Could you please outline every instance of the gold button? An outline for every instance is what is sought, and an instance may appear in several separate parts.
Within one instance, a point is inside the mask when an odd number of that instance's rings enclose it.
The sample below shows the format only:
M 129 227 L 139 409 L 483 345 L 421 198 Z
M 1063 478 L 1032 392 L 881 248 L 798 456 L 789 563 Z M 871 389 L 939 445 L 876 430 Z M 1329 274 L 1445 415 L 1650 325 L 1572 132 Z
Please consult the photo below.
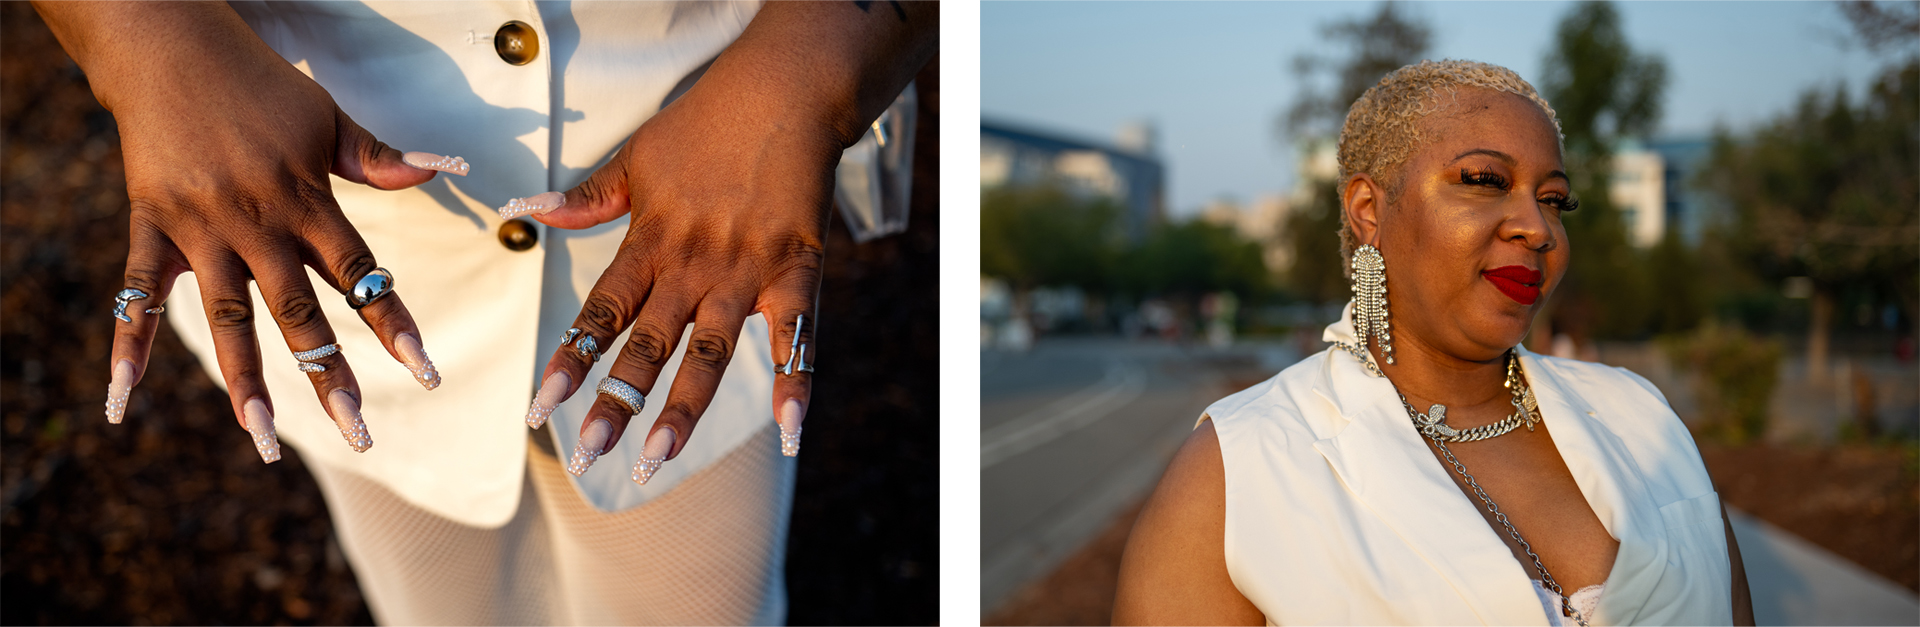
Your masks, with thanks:
M 512 65 L 524 65 L 534 60 L 539 52 L 539 42 L 536 33 L 528 24 L 518 21 L 510 21 L 500 27 L 495 36 L 494 43 L 496 51 L 503 60 Z
M 537 244 L 538 234 L 536 227 L 529 221 L 521 219 L 514 219 L 503 223 L 498 230 L 498 237 L 501 244 L 508 249 L 516 252 L 529 250 Z

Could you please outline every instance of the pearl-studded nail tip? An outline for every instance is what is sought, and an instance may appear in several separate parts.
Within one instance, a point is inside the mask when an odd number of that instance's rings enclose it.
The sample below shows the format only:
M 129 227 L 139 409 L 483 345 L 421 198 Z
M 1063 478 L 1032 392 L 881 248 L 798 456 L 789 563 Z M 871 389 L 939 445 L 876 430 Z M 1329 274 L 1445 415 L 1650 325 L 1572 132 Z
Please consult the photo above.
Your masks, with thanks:
M 408 152 L 403 155 L 402 161 L 408 165 L 419 169 L 440 171 L 461 176 L 466 176 L 471 166 L 463 158 L 456 156 L 443 156 L 432 153 L 422 152 Z
M 134 368 L 132 363 L 128 360 L 123 359 L 116 362 L 112 372 L 108 393 L 109 397 L 105 405 L 105 415 L 110 424 L 119 424 L 123 421 L 130 393 L 134 383 Z
M 604 453 L 607 443 L 611 439 L 612 429 L 610 423 L 603 419 L 595 419 L 586 429 L 577 443 L 567 468 L 570 473 L 580 477 Z
M 654 430 L 647 439 L 642 453 L 632 470 L 631 478 L 636 484 L 646 485 L 667 459 L 678 436 L 671 427 L 663 427 Z
M 274 463 L 282 458 L 276 431 L 272 424 L 272 417 L 261 399 L 255 398 L 248 401 L 243 408 L 248 430 L 251 435 L 256 451 L 264 463 Z
M 336 389 L 328 397 L 337 424 L 345 441 L 357 452 L 364 452 L 372 446 L 371 438 L 361 414 L 358 403 L 345 389 Z
M 558 209 L 564 204 L 565 198 L 561 192 L 546 192 L 532 197 L 511 199 L 506 205 L 497 209 L 501 219 L 511 219 L 527 215 L 542 215 Z

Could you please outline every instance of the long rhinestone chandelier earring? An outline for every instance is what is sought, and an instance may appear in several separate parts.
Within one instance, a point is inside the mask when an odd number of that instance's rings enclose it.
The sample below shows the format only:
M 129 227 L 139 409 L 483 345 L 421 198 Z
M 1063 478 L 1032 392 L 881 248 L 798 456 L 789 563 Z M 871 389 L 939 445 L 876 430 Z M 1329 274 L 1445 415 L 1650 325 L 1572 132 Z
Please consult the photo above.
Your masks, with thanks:
M 1361 245 L 1353 252 L 1352 263 L 1353 274 L 1352 289 L 1355 304 L 1354 321 L 1356 339 L 1362 348 L 1366 346 L 1370 335 L 1376 339 L 1387 364 L 1394 364 L 1385 282 L 1384 260 L 1377 248 L 1371 245 Z

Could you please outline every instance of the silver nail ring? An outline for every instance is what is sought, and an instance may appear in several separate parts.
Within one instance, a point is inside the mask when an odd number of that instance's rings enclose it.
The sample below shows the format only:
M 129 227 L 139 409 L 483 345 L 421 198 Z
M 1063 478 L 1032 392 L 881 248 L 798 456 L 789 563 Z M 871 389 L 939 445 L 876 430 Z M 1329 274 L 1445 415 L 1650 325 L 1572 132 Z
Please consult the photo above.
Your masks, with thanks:
M 790 346 L 789 359 L 783 364 L 778 363 L 774 364 L 774 373 L 782 375 L 793 376 L 796 372 L 803 373 L 814 373 L 813 365 L 807 361 L 806 356 L 807 344 L 799 341 L 800 333 L 804 325 L 804 314 L 796 316 L 796 327 Z
M 393 275 L 387 270 L 383 268 L 377 268 L 356 282 L 346 298 L 347 302 L 351 308 L 358 310 L 370 304 L 374 301 L 392 292 L 395 282 Z
M 293 357 L 298 361 L 298 369 L 303 372 L 312 373 L 325 372 L 328 368 L 315 361 L 339 352 L 339 344 L 333 343 L 314 349 L 294 353 Z
M 596 392 L 601 395 L 609 396 L 628 408 L 630 416 L 639 414 L 646 404 L 645 396 L 636 389 L 622 380 L 610 376 L 602 379 L 596 387 Z
M 126 314 L 126 310 L 131 302 L 146 299 L 150 295 L 141 290 L 133 288 L 126 288 L 116 294 L 113 314 L 115 318 L 123 322 L 132 322 L 131 318 Z

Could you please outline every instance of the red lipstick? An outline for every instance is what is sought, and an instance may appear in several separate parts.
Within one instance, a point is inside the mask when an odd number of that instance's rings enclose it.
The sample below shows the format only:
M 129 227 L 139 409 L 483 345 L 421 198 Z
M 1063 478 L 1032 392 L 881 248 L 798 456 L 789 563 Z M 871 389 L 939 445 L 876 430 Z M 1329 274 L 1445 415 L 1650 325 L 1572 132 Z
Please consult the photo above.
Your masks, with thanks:
M 1482 276 L 1508 297 L 1523 305 L 1533 305 L 1540 295 L 1540 285 L 1543 277 L 1539 271 L 1515 265 L 1483 271 Z

